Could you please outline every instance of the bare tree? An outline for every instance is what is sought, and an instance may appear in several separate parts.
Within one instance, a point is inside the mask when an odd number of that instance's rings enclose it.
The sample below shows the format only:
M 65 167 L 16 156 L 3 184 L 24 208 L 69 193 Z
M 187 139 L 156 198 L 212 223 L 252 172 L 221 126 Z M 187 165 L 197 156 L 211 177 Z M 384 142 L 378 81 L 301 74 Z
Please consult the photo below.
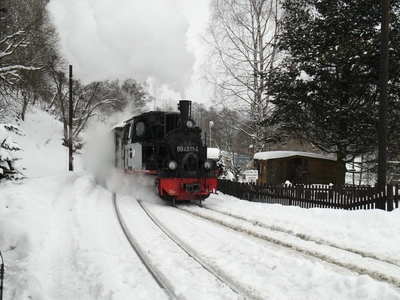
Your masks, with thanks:
M 73 81 L 72 99 L 73 111 L 73 138 L 76 142 L 80 133 L 84 130 L 88 123 L 93 117 L 97 117 L 100 121 L 104 122 L 109 115 L 129 109 L 141 110 L 145 104 L 146 99 L 150 97 L 143 85 L 137 83 L 132 79 L 128 79 L 121 83 L 117 80 L 113 81 L 94 82 L 87 85 L 83 85 L 77 80 Z M 64 124 L 64 140 L 66 145 L 69 138 L 68 126 L 69 122 L 69 83 L 65 73 L 59 70 L 64 64 L 59 59 L 55 57 L 52 64 L 52 78 L 55 91 L 50 107 L 53 112 Z
M 78 81 L 74 81 L 73 84 L 72 98 L 73 114 L 73 139 L 76 140 L 91 118 L 98 115 L 103 107 L 121 107 L 121 93 L 118 92 L 119 86 L 117 83 L 114 89 L 115 90 L 108 88 L 107 82 L 95 82 L 88 85 L 84 86 Z M 54 106 L 56 107 L 56 111 L 60 113 L 60 118 L 63 122 L 64 126 L 64 140 L 66 145 L 69 138 L 68 126 L 69 122 L 69 85 L 65 73 L 54 70 L 53 77 L 54 84 L 56 88 L 56 92 L 54 98 Z
M 208 108 L 206 108 L 203 104 L 193 103 L 192 110 L 192 117 L 203 130 L 203 137 L 206 137 L 207 146 L 218 148 L 221 150 L 223 164 L 226 170 L 234 171 L 234 159 L 237 155 L 244 156 L 249 156 L 249 146 L 252 142 L 252 139 L 242 131 L 237 129 L 238 124 L 234 125 L 232 120 L 240 118 L 240 113 L 226 108 L 219 108 L 215 106 Z M 228 117 L 222 117 L 224 116 L 230 116 Z
M 245 133 L 253 138 L 256 152 L 264 149 L 265 128 L 261 124 L 267 118 L 269 106 L 269 100 L 266 92 L 268 88 L 269 72 L 273 65 L 276 58 L 275 39 L 277 35 L 279 11 L 278 0 L 213 0 L 211 4 L 212 16 L 206 40 L 211 47 L 209 58 L 204 68 L 206 79 L 213 84 L 218 99 L 224 106 L 241 114 L 240 118 L 234 120 L 237 129 Z
M 129 111 L 132 115 L 136 115 L 142 113 L 146 105 L 154 102 L 154 98 L 149 93 L 149 86 L 146 82 L 141 84 L 132 79 L 126 79 L 121 86 L 122 93 L 126 101 L 122 104 L 124 104 L 128 107 Z
M 48 96 L 48 92 L 50 88 L 47 83 L 49 82 L 43 69 L 47 66 L 48 59 L 56 49 L 56 43 L 57 35 L 53 26 L 46 8 L 46 1 L 40 0 L 3 0 L 1 9 L 0 56 L 0 91 L 3 96 L 1 100 L 10 102 L 15 108 L 16 114 L 23 120 L 28 105 Z
M 10 62 L 11 58 L 16 52 L 18 48 L 27 46 L 26 41 L 26 37 L 23 31 L 18 31 L 14 33 L 9 35 L 8 35 L 0 41 L 0 48 L 1 46 L 0 54 L 0 58 L 2 62 L 0 69 L 0 77 L 3 82 L 9 85 L 20 79 L 20 72 L 23 70 L 37 70 L 38 68 L 34 66 L 27 66 L 20 64 L 17 62 Z M 5 62 L 5 64 L 2 63 Z

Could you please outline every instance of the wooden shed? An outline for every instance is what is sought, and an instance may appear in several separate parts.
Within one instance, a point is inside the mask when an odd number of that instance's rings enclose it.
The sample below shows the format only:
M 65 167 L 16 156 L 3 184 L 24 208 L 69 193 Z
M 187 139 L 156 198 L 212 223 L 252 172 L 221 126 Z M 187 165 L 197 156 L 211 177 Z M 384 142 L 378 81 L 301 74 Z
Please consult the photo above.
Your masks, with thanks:
M 342 174 L 338 174 L 336 159 L 322 155 L 313 153 L 292 151 L 271 151 L 267 152 L 259 152 L 254 155 L 254 164 L 259 173 L 258 184 L 264 183 L 271 184 L 280 184 L 289 181 L 293 184 L 344 184 L 345 176 L 345 172 Z

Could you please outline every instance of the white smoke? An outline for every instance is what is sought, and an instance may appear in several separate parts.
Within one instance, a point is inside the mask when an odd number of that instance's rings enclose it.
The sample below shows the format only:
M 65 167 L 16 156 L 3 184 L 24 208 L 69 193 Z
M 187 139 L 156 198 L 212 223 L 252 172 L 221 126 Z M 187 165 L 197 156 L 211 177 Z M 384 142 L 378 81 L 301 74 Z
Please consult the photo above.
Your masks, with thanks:
M 156 193 L 155 182 L 156 178 L 154 175 L 140 174 L 124 174 L 124 171 L 115 167 L 116 148 L 115 147 L 114 132 L 104 125 L 99 124 L 85 134 L 85 144 L 83 148 L 84 169 L 95 176 L 97 183 L 105 187 L 114 193 L 133 196 L 139 199 L 143 199 L 147 201 L 161 201 Z M 1 204 L 1 196 L 0 201 Z
M 183 13 L 177 7 L 177 0 L 51 0 L 48 6 L 60 35 L 62 52 L 74 68 L 74 77 L 81 79 L 84 84 L 99 80 L 121 78 L 132 78 L 142 83 L 149 78 L 161 84 L 167 84 L 177 91 L 182 91 L 189 82 L 194 63 L 194 55 L 187 50 L 187 38 L 186 34 L 189 24 Z

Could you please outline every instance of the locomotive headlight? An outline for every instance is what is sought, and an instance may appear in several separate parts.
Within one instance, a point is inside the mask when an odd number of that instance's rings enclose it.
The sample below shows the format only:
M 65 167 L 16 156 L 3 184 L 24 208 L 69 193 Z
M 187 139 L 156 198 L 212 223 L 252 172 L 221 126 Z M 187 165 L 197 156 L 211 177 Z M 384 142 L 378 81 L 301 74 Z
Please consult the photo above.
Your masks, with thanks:
M 191 119 L 187 119 L 185 122 L 185 126 L 190 129 L 194 127 L 195 126 L 195 122 Z
M 168 168 L 171 170 L 176 170 L 178 165 L 176 161 L 172 160 L 168 162 Z
M 206 170 L 211 170 L 213 166 L 212 161 L 207 160 L 206 162 L 205 160 L 204 166 Z

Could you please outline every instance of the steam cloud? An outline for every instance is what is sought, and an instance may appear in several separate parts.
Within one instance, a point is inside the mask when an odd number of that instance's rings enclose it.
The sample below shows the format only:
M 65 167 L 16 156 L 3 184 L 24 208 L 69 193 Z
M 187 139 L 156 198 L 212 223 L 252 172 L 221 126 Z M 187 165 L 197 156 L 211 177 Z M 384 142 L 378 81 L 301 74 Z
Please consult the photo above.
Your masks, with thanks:
M 121 78 L 133 78 L 141 83 L 149 78 L 161 84 L 167 84 L 179 91 L 183 90 L 190 78 L 194 62 L 194 55 L 186 50 L 187 39 L 186 34 L 189 24 L 182 13 L 177 8 L 177 0 L 51 0 L 48 6 L 60 35 L 62 51 L 74 68 L 74 76 L 82 80 L 85 84 L 98 80 Z

